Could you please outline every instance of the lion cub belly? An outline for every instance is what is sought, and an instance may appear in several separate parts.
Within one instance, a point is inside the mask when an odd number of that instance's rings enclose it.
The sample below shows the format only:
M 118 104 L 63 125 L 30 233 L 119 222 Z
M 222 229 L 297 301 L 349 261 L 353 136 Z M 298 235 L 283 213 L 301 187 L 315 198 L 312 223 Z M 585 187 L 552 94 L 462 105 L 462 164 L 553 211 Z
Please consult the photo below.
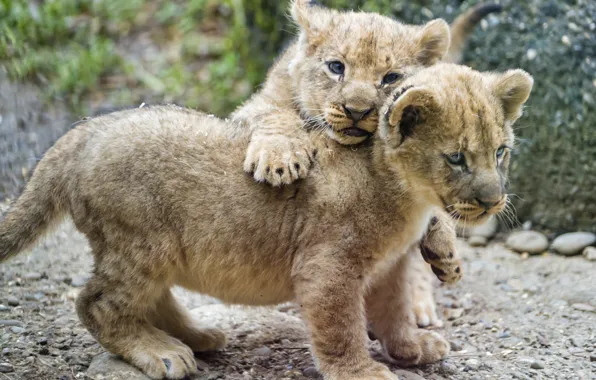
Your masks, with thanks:
M 294 298 L 289 265 L 274 266 L 270 265 L 251 265 L 244 263 L 238 263 L 234 265 L 227 265 L 218 260 L 202 263 L 201 267 L 180 276 L 177 282 L 181 286 L 191 290 L 217 298 L 225 303 L 251 305 L 258 306 L 276 304 L 289 301 Z

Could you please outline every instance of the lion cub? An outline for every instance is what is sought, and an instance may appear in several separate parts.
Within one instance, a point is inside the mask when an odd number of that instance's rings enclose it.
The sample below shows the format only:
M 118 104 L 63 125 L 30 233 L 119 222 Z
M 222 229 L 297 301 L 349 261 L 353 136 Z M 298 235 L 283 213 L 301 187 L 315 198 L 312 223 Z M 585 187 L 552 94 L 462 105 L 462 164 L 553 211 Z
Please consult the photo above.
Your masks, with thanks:
M 69 213 L 78 229 L 87 236 L 95 258 L 94 274 L 77 300 L 77 312 L 82 322 L 106 349 L 126 359 L 154 378 L 180 379 L 197 371 L 192 351 L 214 350 L 226 344 L 221 331 L 197 327 L 171 295 L 170 288 L 176 284 L 233 303 L 264 305 L 297 299 L 309 327 L 316 364 L 326 380 L 394 380 L 398 378 L 383 364 L 373 361 L 367 349 L 366 322 L 381 342 L 388 358 L 400 362 L 442 357 L 448 350 L 447 342 L 434 332 L 418 329 L 404 318 L 403 275 L 403 253 L 421 239 L 435 210 L 453 204 L 454 216 L 477 222 L 502 210 L 507 198 L 503 187 L 509 162 L 508 146 L 513 144 L 512 124 L 519 116 L 532 87 L 532 78 L 520 69 L 501 74 L 482 74 L 465 67 L 444 64 L 426 69 L 406 79 L 380 113 L 379 129 L 368 147 L 348 148 L 315 133 L 310 136 L 320 155 L 308 178 L 280 189 L 257 183 L 240 168 L 251 136 L 246 128 L 194 111 L 173 106 L 150 107 L 117 112 L 86 121 L 62 137 L 41 160 L 25 190 L 0 224 L 0 261 L 26 248 L 60 217 Z

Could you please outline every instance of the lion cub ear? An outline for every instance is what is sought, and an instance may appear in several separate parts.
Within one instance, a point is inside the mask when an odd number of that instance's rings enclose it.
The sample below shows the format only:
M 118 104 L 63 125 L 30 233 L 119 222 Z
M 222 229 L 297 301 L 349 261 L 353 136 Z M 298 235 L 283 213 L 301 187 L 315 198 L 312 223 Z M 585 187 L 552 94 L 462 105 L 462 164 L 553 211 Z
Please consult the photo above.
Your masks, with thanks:
M 526 72 L 520 69 L 510 70 L 501 75 L 496 77 L 492 84 L 493 91 L 502 104 L 504 112 L 505 119 L 512 122 L 518 119 L 522 113 L 522 107 L 529 97 L 533 86 L 533 77 Z
M 417 126 L 426 120 L 428 116 L 439 109 L 435 94 L 429 89 L 425 87 L 415 87 L 409 86 L 398 90 L 394 96 L 394 100 L 385 114 L 387 127 L 381 132 L 388 141 L 395 147 L 399 146 L 405 139 L 412 135 Z
M 320 5 L 316 1 L 310 0 L 292 0 L 290 7 L 290 12 L 293 19 L 303 31 L 309 43 L 316 43 L 316 41 L 324 36 L 326 30 L 331 22 L 332 16 L 332 12 L 328 9 Z
M 418 61 L 425 66 L 431 66 L 443 58 L 448 52 L 450 45 L 450 31 L 448 23 L 440 18 L 429 22 L 423 26 L 419 34 L 418 48 L 419 46 Z

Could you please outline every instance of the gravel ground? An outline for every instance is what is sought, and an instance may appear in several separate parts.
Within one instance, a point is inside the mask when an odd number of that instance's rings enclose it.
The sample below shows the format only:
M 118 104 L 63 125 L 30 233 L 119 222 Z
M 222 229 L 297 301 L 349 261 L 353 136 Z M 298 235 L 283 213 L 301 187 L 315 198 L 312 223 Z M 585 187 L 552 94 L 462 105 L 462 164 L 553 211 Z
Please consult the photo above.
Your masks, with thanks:
M 456 379 L 596 379 L 596 338 L 595 307 L 596 284 L 593 280 L 596 264 L 580 256 L 564 257 L 552 254 L 524 257 L 505 248 L 498 238 L 487 247 L 473 248 L 462 240 L 459 249 L 465 260 L 465 278 L 456 286 L 443 286 L 436 290 L 441 311 L 449 318 L 442 332 L 450 338 L 453 350 L 446 360 L 437 364 L 400 372 L 408 379 Z M 0 266 L 0 379 L 145 379 L 138 371 L 108 356 L 78 322 L 72 303 L 92 266 L 89 250 L 85 240 L 68 222 L 36 248 Z M 200 375 L 195 379 L 302 379 L 316 377 L 303 325 L 293 305 L 283 305 L 272 309 L 227 307 L 204 297 L 180 291 L 178 295 L 202 323 L 221 326 L 230 337 L 231 343 L 224 351 L 199 357 Z M 380 360 L 375 343 L 371 344 L 371 353 Z

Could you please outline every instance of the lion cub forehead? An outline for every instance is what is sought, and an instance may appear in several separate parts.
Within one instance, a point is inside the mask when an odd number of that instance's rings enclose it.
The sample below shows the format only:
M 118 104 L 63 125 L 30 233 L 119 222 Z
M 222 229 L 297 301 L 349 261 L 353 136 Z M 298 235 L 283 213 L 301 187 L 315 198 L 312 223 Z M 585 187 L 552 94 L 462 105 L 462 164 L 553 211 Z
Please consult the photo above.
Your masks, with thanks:
M 398 66 L 414 64 L 417 51 L 417 28 L 404 25 L 387 17 L 376 14 L 351 12 L 336 14 L 335 26 L 330 33 L 327 46 L 332 51 L 352 65 L 363 67 L 375 67 L 382 71 Z

